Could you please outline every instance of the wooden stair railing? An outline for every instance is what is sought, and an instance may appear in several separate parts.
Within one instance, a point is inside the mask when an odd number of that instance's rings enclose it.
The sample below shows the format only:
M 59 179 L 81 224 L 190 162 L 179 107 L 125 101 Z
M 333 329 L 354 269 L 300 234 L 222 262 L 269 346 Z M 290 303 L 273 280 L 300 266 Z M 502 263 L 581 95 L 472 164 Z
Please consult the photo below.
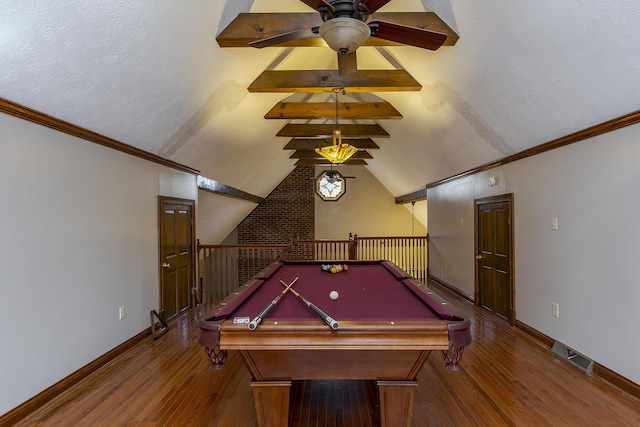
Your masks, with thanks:
M 422 283 L 426 283 L 428 263 L 428 240 L 427 236 L 412 237 L 358 237 L 357 235 L 353 237 L 356 244 L 357 260 L 373 260 L 384 259 L 392 262 L 408 273 L 414 278 Z
M 327 261 L 356 259 L 355 246 L 355 240 L 313 240 L 299 239 L 296 237 L 291 241 L 287 259 L 294 260 L 327 260 Z
M 204 304 L 216 304 L 260 271 L 278 259 L 286 259 L 287 245 L 203 245 L 198 242 L 199 266 L 199 276 L 201 280 L 200 299 Z
M 426 284 L 428 260 L 428 240 L 427 236 L 415 237 L 361 237 L 350 235 L 348 240 L 308 240 L 295 237 L 287 245 L 203 245 L 198 242 L 200 288 L 199 293 L 201 302 L 207 304 L 216 304 L 256 274 L 277 260 L 324 260 L 328 261 L 349 260 L 374 260 L 383 259 L 391 261 L 410 274 L 417 280 Z

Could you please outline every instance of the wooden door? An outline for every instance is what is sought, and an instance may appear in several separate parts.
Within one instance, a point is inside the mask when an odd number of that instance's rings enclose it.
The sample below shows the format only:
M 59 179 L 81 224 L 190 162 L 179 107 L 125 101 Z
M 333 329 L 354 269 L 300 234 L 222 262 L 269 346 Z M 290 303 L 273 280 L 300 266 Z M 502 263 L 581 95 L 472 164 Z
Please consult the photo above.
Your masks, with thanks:
M 194 268 L 195 263 L 194 214 L 194 202 L 190 200 L 172 199 L 159 197 L 160 259 L 161 280 L 160 289 L 160 309 L 167 320 L 173 317 L 191 306 L 190 295 L 195 285 Z
M 512 211 L 513 199 L 512 195 L 502 196 L 476 200 L 476 295 L 476 304 L 503 317 L 514 325 L 515 319 L 513 273 L 513 246 Z

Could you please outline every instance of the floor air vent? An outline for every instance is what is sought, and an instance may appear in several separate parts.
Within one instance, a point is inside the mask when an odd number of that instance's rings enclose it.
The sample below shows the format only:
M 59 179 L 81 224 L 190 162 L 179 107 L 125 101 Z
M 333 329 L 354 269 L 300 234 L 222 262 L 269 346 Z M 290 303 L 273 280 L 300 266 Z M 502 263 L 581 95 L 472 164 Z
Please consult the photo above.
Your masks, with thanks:
M 552 352 L 574 365 L 582 371 L 587 375 L 591 375 L 593 368 L 593 360 L 592 360 L 572 349 L 568 347 L 564 344 L 556 340 L 552 348 Z

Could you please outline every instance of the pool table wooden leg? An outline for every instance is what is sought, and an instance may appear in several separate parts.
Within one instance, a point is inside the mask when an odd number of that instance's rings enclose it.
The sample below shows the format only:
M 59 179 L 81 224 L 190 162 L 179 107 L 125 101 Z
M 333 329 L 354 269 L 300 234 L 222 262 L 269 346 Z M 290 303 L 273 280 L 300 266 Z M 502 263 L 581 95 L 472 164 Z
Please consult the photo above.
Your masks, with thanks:
M 381 427 L 393 427 L 397 426 L 410 427 L 411 425 L 413 405 L 415 396 L 415 392 L 417 385 L 417 381 L 377 381 L 379 392 L 380 401 Z
M 287 427 L 289 416 L 289 401 L 291 385 L 291 381 L 252 381 L 251 386 L 253 389 L 258 425 L 260 427 Z

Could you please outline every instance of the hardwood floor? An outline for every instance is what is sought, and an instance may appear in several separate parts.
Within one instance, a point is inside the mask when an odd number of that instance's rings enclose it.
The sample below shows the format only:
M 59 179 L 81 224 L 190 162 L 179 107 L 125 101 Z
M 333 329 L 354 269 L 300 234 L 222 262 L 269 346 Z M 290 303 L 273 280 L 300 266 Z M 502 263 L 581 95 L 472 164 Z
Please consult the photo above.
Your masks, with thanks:
M 597 378 L 586 376 L 552 354 L 549 349 L 522 331 L 474 307 L 468 301 L 437 287 L 435 291 L 450 301 L 458 310 L 472 319 L 473 343 L 465 352 L 459 372 L 447 371 L 438 352 L 433 352 L 419 375 L 412 426 L 640 426 L 640 402 L 618 392 Z M 210 371 L 204 350 L 198 345 L 196 317 L 208 307 L 197 307 L 171 324 L 168 334 L 155 341 L 150 338 L 114 360 L 69 390 L 61 394 L 17 425 L 26 426 L 257 426 L 249 375 L 238 354 L 230 353 L 224 370 Z M 295 381 L 292 390 L 290 427 L 321 426 L 366 427 L 379 426 L 376 384 L 360 381 Z

